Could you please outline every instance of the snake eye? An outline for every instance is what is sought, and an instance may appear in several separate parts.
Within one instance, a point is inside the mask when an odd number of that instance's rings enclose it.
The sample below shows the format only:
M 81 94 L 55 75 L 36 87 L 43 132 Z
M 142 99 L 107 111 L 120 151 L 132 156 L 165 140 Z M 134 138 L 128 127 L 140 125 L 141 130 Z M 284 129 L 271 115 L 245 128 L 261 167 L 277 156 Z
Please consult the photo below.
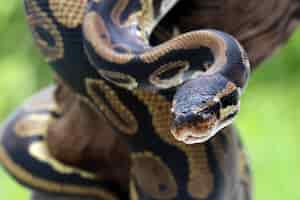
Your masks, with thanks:
M 238 105 L 239 101 L 239 94 L 238 90 L 234 90 L 234 91 L 227 95 L 221 98 L 220 100 L 222 104 L 222 107 L 225 108 L 229 106 L 233 106 Z
M 230 93 L 225 96 L 223 96 L 220 100 L 222 107 L 222 108 L 220 113 L 222 122 L 226 123 L 224 122 L 232 121 L 232 120 L 237 114 L 239 110 L 239 95 L 240 97 L 239 91 L 237 88 Z
M 122 74 L 124 73 L 110 71 L 104 70 L 98 70 L 98 71 L 103 78 L 108 81 L 112 83 L 113 84 L 118 86 L 129 90 L 133 90 L 133 89 L 137 88 L 138 84 L 136 80 L 131 76 L 127 74 Z
M 178 62 L 174 62 L 163 65 L 151 74 L 150 79 L 149 81 L 158 88 L 165 89 L 177 86 L 183 82 L 183 78 L 184 72 L 188 70 L 189 66 L 189 62 L 179 61 Z

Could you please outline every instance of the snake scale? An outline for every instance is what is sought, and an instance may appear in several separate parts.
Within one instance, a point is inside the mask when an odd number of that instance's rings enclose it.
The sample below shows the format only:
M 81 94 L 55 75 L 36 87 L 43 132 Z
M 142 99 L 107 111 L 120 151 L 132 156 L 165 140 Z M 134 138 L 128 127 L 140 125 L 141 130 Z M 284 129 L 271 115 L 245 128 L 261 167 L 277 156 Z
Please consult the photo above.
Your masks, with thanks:
M 124 199 L 137 200 L 174 200 L 251 200 L 251 183 L 250 172 L 246 156 L 239 138 L 231 124 L 239 109 L 239 99 L 249 77 L 250 68 L 247 56 L 240 44 L 231 36 L 223 32 L 215 30 L 197 30 L 182 34 L 175 31 L 170 39 L 164 42 L 155 32 L 161 21 L 180 1 L 174 0 L 25 0 L 27 19 L 37 46 L 58 75 L 62 79 L 86 102 L 94 109 L 101 112 L 115 131 L 129 146 L 132 163 L 128 191 L 124 191 L 113 181 L 101 179 L 91 172 L 61 163 L 49 153 L 45 137 L 49 123 L 58 119 L 61 114 L 51 96 L 53 89 L 48 89 L 44 94 L 49 95 L 44 102 L 38 96 L 31 102 L 20 108 L 6 123 L 2 131 L 0 154 L 1 163 L 17 180 L 29 187 L 42 192 L 49 192 L 60 195 L 72 195 L 76 198 L 92 198 L 110 200 Z

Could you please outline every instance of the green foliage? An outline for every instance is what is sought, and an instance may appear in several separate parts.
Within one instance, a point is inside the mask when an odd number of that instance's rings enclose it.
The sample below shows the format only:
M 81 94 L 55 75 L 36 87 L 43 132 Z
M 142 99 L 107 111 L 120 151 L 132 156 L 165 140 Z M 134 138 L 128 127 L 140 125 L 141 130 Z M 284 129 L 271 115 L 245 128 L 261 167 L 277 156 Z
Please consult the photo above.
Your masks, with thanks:
M 242 109 L 237 121 L 238 126 L 242 133 L 242 136 L 250 155 L 254 175 L 255 189 L 255 199 L 258 200 L 270 199 L 274 200 L 289 199 L 300 199 L 300 192 L 298 188 L 298 180 L 300 176 L 300 159 L 297 154 L 300 150 L 300 137 L 298 134 L 300 112 L 299 103 L 300 95 L 299 80 L 300 70 L 300 32 L 296 32 L 285 47 L 277 51 L 273 57 L 265 62 L 253 75 L 242 101 Z M 12 0 L 8 3 L 3 3 L 0 7 L 0 72 L 1 76 L 0 83 L 0 122 L 20 104 L 27 97 L 31 95 L 42 87 L 47 85 L 51 80 L 50 69 L 45 63 L 33 45 L 29 31 L 25 23 L 25 19 L 20 1 Z M 29 196 L 28 192 L 17 184 L 2 170 L 0 173 L 0 196 L 1 200 L 25 200 Z
M 50 79 L 50 68 L 45 63 L 37 52 L 37 50 L 34 46 L 32 41 L 30 32 L 26 24 L 22 6 L 20 1 L 13 0 L 11 4 L 4 4 L 0 6 L 0 33 L 1 37 L 0 42 L 0 70 L 1 74 L 0 85 L 0 91 L 3 91 L 0 97 L 0 119 L 3 119 L 8 113 L 14 109 L 16 105 L 20 104 L 23 99 L 31 94 L 39 88 L 49 83 Z
M 237 123 L 242 133 L 243 139 L 250 154 L 254 176 L 255 186 L 255 200 L 271 199 L 274 200 L 289 199 L 293 200 L 300 199 L 300 193 L 298 187 L 298 180 L 300 176 L 300 169 L 299 171 L 300 161 L 299 154 L 300 150 L 299 143 L 300 145 L 299 127 L 300 109 L 298 105 L 300 96 L 300 78 L 300 71 L 299 67 L 300 63 L 300 49 L 298 44 L 300 43 L 300 31 L 297 31 L 284 47 L 275 53 L 273 57 L 265 62 L 253 75 L 246 91 L 243 97 L 241 108 L 241 112 L 238 118 Z

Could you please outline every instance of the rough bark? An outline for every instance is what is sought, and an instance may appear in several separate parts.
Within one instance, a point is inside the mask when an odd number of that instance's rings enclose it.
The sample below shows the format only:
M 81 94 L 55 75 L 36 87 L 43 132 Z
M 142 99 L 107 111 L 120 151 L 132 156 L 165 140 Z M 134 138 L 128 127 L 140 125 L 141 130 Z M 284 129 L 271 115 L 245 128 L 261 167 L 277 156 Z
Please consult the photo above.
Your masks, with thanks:
M 50 125 L 48 129 L 47 140 L 50 153 L 57 159 L 67 164 L 76 166 L 83 169 L 95 172 L 100 178 L 108 180 L 113 180 L 127 186 L 130 161 L 127 145 L 126 145 L 114 134 L 112 129 L 101 114 L 95 111 L 77 95 L 64 84 L 60 81 L 58 81 L 58 87 L 55 92 L 55 98 L 61 113 L 60 117 Z

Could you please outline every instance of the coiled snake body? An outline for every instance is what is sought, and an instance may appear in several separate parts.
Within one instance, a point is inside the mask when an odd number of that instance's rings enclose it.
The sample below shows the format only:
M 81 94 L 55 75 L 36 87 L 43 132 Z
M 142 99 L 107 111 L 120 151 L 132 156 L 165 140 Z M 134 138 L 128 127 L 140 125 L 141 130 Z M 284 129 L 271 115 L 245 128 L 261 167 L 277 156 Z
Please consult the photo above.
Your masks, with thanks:
M 101 111 L 116 132 L 129 144 L 132 162 L 130 184 L 130 199 L 178 199 L 182 200 L 197 199 L 217 200 L 250 199 L 250 188 L 249 171 L 242 147 L 232 127 L 226 127 L 231 124 L 239 109 L 239 98 L 249 76 L 249 65 L 245 52 L 238 42 L 228 34 L 214 30 L 204 30 L 185 33 L 155 47 L 151 47 L 149 39 L 162 18 L 173 8 L 179 1 L 149 0 L 25 0 L 26 13 L 36 44 L 60 77 L 97 110 Z M 63 194 L 93 196 L 102 199 L 126 199 L 116 191 L 114 183 L 97 179 L 93 173 L 62 164 L 47 154 L 47 146 L 43 136 L 47 131 L 46 125 L 49 119 L 54 120 L 59 114 L 50 107 L 27 111 L 23 109 L 9 122 L 2 138 L 1 160 L 4 165 L 18 180 L 35 189 Z M 25 129 L 23 123 L 43 124 Z

